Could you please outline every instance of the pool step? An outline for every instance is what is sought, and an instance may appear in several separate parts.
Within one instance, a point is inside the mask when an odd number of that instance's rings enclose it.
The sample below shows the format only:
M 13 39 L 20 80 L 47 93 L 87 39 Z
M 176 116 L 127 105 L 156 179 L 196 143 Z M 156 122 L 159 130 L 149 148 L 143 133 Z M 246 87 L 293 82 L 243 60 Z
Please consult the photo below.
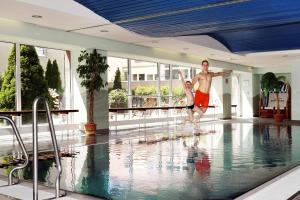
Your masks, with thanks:
M 33 192 L 32 187 L 24 186 L 21 184 L 14 185 L 10 186 L 7 186 L 7 182 L 5 181 L 0 180 L 0 193 L 1 195 L 5 195 L 16 199 L 28 200 L 32 200 L 33 198 Z M 39 197 L 39 199 L 53 199 L 55 196 L 54 191 L 53 193 L 51 192 L 40 190 L 38 191 Z M 70 198 L 72 197 L 64 196 L 66 197 L 62 197 L 59 199 L 66 200 L 77 200 L 74 198 Z

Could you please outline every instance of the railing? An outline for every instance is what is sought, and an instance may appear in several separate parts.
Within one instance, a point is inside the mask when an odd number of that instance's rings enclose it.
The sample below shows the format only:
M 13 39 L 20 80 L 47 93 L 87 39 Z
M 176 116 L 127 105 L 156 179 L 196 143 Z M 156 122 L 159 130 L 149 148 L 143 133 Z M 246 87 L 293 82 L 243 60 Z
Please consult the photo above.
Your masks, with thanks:
M 15 135 L 20 146 L 24 156 L 25 156 L 25 162 L 22 164 L 11 169 L 10 173 L 9 171 L 8 181 L 8 185 L 12 185 L 12 178 L 14 171 L 22 169 L 26 167 L 28 163 L 28 154 L 26 150 L 25 146 L 20 136 L 20 134 L 13 120 L 6 116 L 1 116 L 0 114 L 0 119 L 3 119 L 9 122 L 12 128 Z
M 45 106 L 51 135 L 52 142 L 54 150 L 56 163 L 56 166 L 58 173 L 56 180 L 55 187 L 55 197 L 58 198 L 60 197 L 60 177 L 62 172 L 61 163 L 60 159 L 58 146 L 56 138 L 55 133 L 53 122 L 48 103 L 46 98 L 42 97 L 38 97 L 34 99 L 32 112 L 33 116 L 33 180 L 33 199 L 36 200 L 38 199 L 38 134 L 37 136 L 38 131 L 38 127 L 37 118 L 38 112 L 37 108 L 38 104 L 39 101 L 43 101 Z

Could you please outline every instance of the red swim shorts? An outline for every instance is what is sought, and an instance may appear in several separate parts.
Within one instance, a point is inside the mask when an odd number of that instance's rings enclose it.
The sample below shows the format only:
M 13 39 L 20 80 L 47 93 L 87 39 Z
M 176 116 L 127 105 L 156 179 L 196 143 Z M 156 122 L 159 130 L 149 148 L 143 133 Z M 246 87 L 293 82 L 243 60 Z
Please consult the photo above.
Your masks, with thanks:
M 209 95 L 208 93 L 204 93 L 198 90 L 197 89 L 195 93 L 195 97 L 194 104 L 199 107 L 200 107 L 200 106 L 204 108 L 208 108 L 209 102 Z

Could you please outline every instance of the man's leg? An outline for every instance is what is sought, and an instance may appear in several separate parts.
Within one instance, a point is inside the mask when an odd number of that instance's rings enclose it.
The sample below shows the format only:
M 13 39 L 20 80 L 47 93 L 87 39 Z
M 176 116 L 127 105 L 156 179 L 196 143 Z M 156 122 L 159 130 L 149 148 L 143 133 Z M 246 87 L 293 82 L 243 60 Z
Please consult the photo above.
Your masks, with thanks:
M 191 109 L 187 109 L 188 119 L 190 122 L 193 122 L 194 118 L 193 114 L 194 114 L 192 110 Z
M 194 120 L 198 122 L 204 113 L 203 113 L 202 109 L 197 106 L 194 106 L 193 111 L 197 113 L 198 113 L 199 116 L 198 119 L 196 119 Z
M 199 122 L 201 117 L 203 116 L 207 109 L 208 108 L 199 108 L 198 106 L 194 106 L 194 109 L 193 110 L 199 114 L 199 119 L 198 117 L 197 122 Z

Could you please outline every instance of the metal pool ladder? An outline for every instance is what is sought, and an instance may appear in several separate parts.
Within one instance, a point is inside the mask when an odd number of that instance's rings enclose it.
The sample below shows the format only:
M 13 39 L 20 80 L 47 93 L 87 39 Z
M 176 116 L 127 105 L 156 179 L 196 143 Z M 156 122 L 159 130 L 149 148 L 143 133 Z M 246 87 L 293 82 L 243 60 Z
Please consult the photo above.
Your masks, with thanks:
M 14 171 L 23 169 L 24 168 L 27 166 L 29 158 L 28 159 L 28 154 L 26 150 L 25 146 L 20 136 L 20 134 L 13 120 L 6 116 L 0 115 L 0 119 L 1 119 L 5 120 L 9 122 L 13 130 L 14 134 L 15 135 L 20 146 L 24 156 L 25 156 L 25 162 L 22 164 L 18 166 L 13 167 L 10 171 L 8 177 L 8 184 L 10 187 L 13 183 L 12 182 L 12 178 Z
M 38 134 L 38 121 L 37 123 L 38 109 L 37 111 L 38 102 L 40 101 L 44 102 L 44 103 L 46 110 L 50 132 L 55 155 L 56 167 L 58 172 L 55 185 L 55 198 L 59 198 L 60 196 L 60 179 L 62 171 L 61 163 L 60 158 L 58 146 L 53 123 L 52 117 L 50 111 L 48 102 L 46 98 L 44 97 L 36 97 L 33 103 L 33 107 L 32 111 L 33 117 L 33 198 L 34 200 L 38 200 Z

